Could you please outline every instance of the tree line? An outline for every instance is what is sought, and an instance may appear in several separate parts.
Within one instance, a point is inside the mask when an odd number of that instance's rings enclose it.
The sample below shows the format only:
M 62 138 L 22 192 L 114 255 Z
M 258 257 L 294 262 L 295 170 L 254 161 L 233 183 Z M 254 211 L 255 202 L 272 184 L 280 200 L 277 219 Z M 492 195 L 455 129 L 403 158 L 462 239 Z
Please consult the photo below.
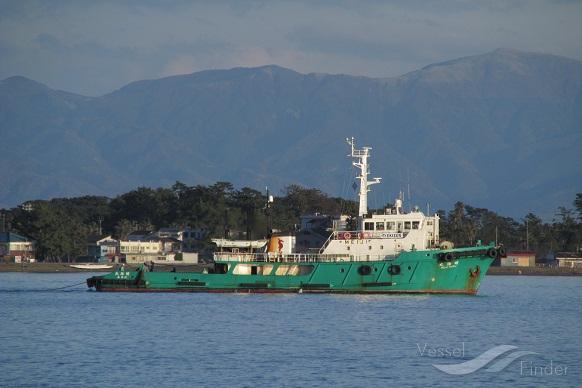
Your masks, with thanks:
M 1 209 L 2 228 L 35 239 L 38 259 L 46 261 L 69 261 L 86 254 L 87 241 L 90 236 L 110 234 L 119 239 L 125 239 L 131 232 L 139 230 L 155 230 L 165 227 L 204 229 L 207 233 L 206 245 L 210 246 L 210 238 L 225 237 L 248 239 L 264 238 L 273 230 L 291 231 L 296 229 L 300 215 L 318 213 L 330 215 L 346 214 L 354 218 L 358 210 L 357 202 L 337 197 L 331 197 L 317 189 L 293 185 L 288 186 L 269 204 L 267 194 L 248 187 L 237 189 L 229 182 L 219 182 L 206 186 L 202 185 L 188 186 L 180 181 L 168 188 L 153 188 L 141 187 L 113 198 L 98 196 L 88 196 L 29 201 L 23 206 L 10 209 Z M 551 222 L 544 222 L 534 214 L 527 214 L 521 221 L 499 215 L 487 209 L 476 208 L 458 201 L 450 211 L 438 210 L 441 220 L 441 240 L 449 240 L 460 246 L 474 244 L 478 239 L 484 242 L 497 241 L 512 249 L 533 249 L 541 256 L 552 251 L 574 251 L 582 244 L 582 193 L 578 193 L 574 202 L 574 209 L 559 208 L 555 219 Z

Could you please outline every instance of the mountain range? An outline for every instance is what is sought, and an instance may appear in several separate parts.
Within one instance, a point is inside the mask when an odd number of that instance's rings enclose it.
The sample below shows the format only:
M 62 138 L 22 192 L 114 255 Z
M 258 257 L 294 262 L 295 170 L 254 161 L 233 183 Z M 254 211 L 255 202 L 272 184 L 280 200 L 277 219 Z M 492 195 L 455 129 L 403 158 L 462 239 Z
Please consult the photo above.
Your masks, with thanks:
M 178 180 L 190 185 L 225 181 L 277 193 L 288 184 L 298 184 L 348 198 L 355 198 L 354 178 L 345 138 L 354 136 L 358 146 L 372 146 L 371 175 L 383 177 L 382 184 L 373 186 L 369 206 L 380 207 L 403 191 L 410 204 L 449 209 L 456 200 L 520 218 L 530 211 L 550 219 L 558 206 L 570 207 L 576 193 L 582 191 L 582 61 L 551 55 L 499 49 L 489 53 L 434 64 L 398 77 L 386 78 L 322 74 L 303 74 L 277 66 L 206 71 L 152 80 L 136 81 L 102 97 L 87 97 L 52 89 L 35 81 L 16 75 L 0 82 L 0 207 L 12 207 L 26 200 L 90 194 L 112 196 L 140 186 L 166 187 Z

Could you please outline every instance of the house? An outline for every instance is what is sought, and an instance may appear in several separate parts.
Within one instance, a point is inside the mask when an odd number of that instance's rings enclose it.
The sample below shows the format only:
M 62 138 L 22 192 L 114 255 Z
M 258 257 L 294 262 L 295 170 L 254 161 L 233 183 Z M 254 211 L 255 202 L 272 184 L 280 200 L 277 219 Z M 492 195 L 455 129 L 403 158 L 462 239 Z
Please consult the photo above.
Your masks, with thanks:
M 176 228 L 171 228 L 167 227 L 165 228 L 161 228 L 156 232 L 155 232 L 149 237 L 155 236 L 161 238 L 171 238 L 175 239 L 179 241 L 183 241 L 184 234 L 184 230 L 183 230 Z
M 194 252 L 200 249 L 202 244 L 203 240 L 207 237 L 208 233 L 204 228 L 198 228 L 194 229 L 190 228 L 186 228 L 183 232 L 182 245 L 182 250 L 185 252 Z
M 141 241 L 146 239 L 150 236 L 152 235 L 152 231 L 142 230 L 132 231 L 127 237 L 127 241 Z
M 509 251 L 506 258 L 501 258 L 501 267 L 535 267 L 536 260 L 536 256 L 535 252 L 531 251 Z
M 145 262 L 156 261 L 162 252 L 162 245 L 159 239 L 152 241 L 145 241 L 123 240 L 119 241 L 119 251 L 122 261 L 129 263 L 141 263 Z
M 35 247 L 35 243 L 33 240 L 15 233 L 9 232 L 0 232 L 0 260 L 11 261 L 18 263 L 25 262 L 34 262 L 36 254 Z
M 346 230 L 347 216 L 335 217 L 316 213 L 315 215 L 303 215 L 300 219 L 300 229 L 296 234 L 296 248 L 297 252 L 306 253 L 317 253 L 319 250 L 329 237 L 334 227 L 340 230 Z
M 558 267 L 571 268 L 582 268 L 582 251 L 577 252 L 560 252 L 555 254 L 555 258 L 558 262 Z
M 113 239 L 111 235 L 106 235 L 102 236 L 91 236 L 88 238 L 87 251 L 87 255 L 94 258 L 98 262 L 115 262 L 117 257 L 119 253 L 119 243 L 117 240 Z
M 165 254 L 172 253 L 176 253 L 181 252 L 182 242 L 176 238 L 170 237 L 156 237 L 152 235 L 146 241 L 153 242 L 160 242 L 160 252 Z

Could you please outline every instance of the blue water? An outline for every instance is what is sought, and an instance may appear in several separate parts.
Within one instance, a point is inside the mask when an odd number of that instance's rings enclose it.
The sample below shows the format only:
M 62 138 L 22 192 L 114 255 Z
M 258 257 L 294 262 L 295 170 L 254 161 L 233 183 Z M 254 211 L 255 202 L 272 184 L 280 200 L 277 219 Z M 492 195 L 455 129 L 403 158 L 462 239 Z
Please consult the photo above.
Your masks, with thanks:
M 65 290 L 47 290 L 83 281 L 87 274 L 42 274 L 0 273 L 0 387 L 108 387 L 289 386 L 377 387 L 398 386 L 582 386 L 582 277 L 486 277 L 478 296 L 402 296 L 314 295 L 164 294 L 100 293 L 88 291 L 81 285 Z M 469 360 L 498 345 L 515 345 L 521 350 L 539 353 L 519 358 L 501 372 L 488 372 L 484 368 L 467 375 L 453 376 L 436 369 L 432 364 L 455 364 Z M 457 351 L 454 358 L 435 349 L 430 357 L 427 349 L 440 348 Z M 551 374 L 530 373 L 529 365 L 543 367 Z M 566 368 L 559 377 L 556 373 L 556 367 Z

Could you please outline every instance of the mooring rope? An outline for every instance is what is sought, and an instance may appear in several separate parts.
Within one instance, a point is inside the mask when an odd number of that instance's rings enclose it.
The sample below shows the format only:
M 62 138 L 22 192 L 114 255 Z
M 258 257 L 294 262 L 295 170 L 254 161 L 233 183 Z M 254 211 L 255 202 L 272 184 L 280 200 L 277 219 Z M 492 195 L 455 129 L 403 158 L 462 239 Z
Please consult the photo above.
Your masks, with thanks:
M 43 291 L 52 291 L 64 289 L 80 285 L 85 284 L 86 284 L 86 281 L 82 281 L 82 282 L 74 284 L 61 287 L 46 289 Z

